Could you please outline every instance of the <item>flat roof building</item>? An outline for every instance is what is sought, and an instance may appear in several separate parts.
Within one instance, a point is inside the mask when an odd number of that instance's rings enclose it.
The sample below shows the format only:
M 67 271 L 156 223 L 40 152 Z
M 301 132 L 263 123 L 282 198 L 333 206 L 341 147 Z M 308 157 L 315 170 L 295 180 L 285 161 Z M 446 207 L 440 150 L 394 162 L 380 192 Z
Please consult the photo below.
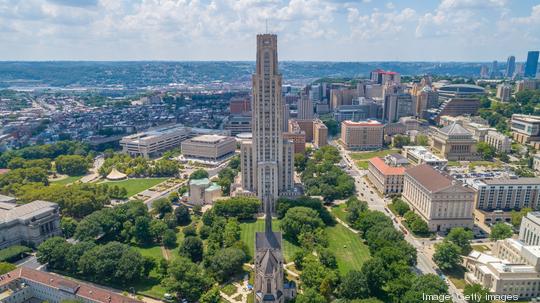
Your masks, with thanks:
M 190 128 L 180 125 L 173 125 L 131 135 L 123 137 L 120 141 L 120 145 L 122 146 L 122 151 L 133 156 L 141 156 L 148 158 L 158 156 L 165 151 L 178 147 L 179 147 L 182 141 L 188 138 L 191 132 Z
M 474 194 L 474 190 L 463 185 L 448 175 L 444 175 L 427 164 L 422 164 L 417 166 L 406 169 L 405 172 L 402 197 L 410 205 L 413 210 L 421 216 L 423 220 L 427 222 L 429 230 L 435 232 L 445 232 L 455 227 L 473 228 L 473 224 Z
M 377 121 L 371 120 L 356 122 L 346 120 L 341 123 L 341 141 L 347 149 L 356 150 L 373 150 L 382 148 L 383 142 L 383 137 L 384 125 Z
M 532 144 L 535 148 L 540 149 L 540 116 L 536 116 L 520 114 L 513 114 L 511 118 L 511 130 L 513 134 L 513 139 L 520 143 L 525 144 Z
M 425 147 L 423 146 L 404 146 L 402 149 L 403 155 L 413 164 L 418 165 L 423 164 L 427 164 L 433 167 L 442 169 L 447 166 L 448 160 L 439 157 L 434 154 Z
M 185 140 L 181 143 L 182 155 L 187 159 L 199 160 L 213 162 L 220 162 L 235 154 L 236 146 L 236 140 L 232 137 L 217 135 L 204 135 Z
M 8 202 L 0 202 L 0 239 L 3 239 L 0 243 L 0 249 L 6 248 L 10 246 L 25 243 L 32 246 L 37 246 L 49 237 L 61 235 L 60 224 L 59 209 L 58 204 L 40 200 L 20 205 L 14 203 L 14 200 L 2 199 Z
M 523 242 L 527 245 L 533 245 L 537 246 L 540 245 L 540 212 L 534 211 L 535 212 L 530 212 L 525 215 L 522 219 L 518 239 Z

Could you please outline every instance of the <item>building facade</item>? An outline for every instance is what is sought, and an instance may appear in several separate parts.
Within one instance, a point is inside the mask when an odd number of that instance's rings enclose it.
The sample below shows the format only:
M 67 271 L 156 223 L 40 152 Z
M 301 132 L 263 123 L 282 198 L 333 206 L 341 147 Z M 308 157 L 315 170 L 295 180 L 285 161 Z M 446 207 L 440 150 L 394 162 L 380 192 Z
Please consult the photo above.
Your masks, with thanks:
M 319 148 L 327 145 L 328 143 L 328 128 L 321 120 L 317 119 L 313 121 L 313 145 L 317 148 Z
M 373 150 L 382 148 L 383 142 L 384 125 L 378 121 L 372 120 L 357 122 L 347 120 L 341 123 L 341 141 L 345 148 L 353 150 Z
M 531 78 L 535 78 L 537 73 L 539 56 L 540 52 L 538 51 L 529 51 L 527 57 L 526 65 L 525 66 L 524 77 Z
M 535 209 L 539 206 L 540 200 L 540 178 L 519 178 L 515 179 L 498 179 L 484 180 L 477 185 L 476 208 L 487 211 L 500 210 L 508 211 L 515 210 L 519 210 L 523 208 L 530 208 Z
M 540 116 L 536 116 L 519 114 L 513 114 L 511 118 L 511 130 L 513 135 L 513 139 L 518 142 L 524 144 L 532 144 L 536 149 L 540 148 Z
M 212 204 L 214 200 L 222 196 L 222 192 L 221 187 L 217 183 L 211 182 L 207 177 L 202 179 L 196 179 L 190 180 L 189 185 L 189 194 L 188 203 L 193 205 L 197 205 L 201 206 L 207 204 Z
M 485 138 L 485 142 L 489 145 L 495 148 L 497 152 L 508 153 L 511 151 L 511 139 L 505 135 L 494 130 L 489 130 L 486 135 Z
M 374 184 L 378 191 L 384 195 L 400 194 L 403 190 L 403 181 L 405 169 L 404 167 L 393 167 L 389 165 L 382 159 L 378 157 L 376 157 L 369 160 L 368 165 L 368 177 L 373 184 Z
M 512 86 L 508 84 L 499 84 L 497 87 L 496 97 L 500 99 L 502 103 L 503 102 L 509 102 L 511 97 L 512 90 Z
M 522 219 L 518 239 L 527 245 L 531 245 L 538 246 L 540 245 L 540 212 L 536 211 L 534 212 L 530 212 L 525 215 Z
M 433 167 L 437 168 L 442 169 L 447 166 L 448 160 L 441 158 L 434 154 L 425 147 L 423 146 L 404 146 L 402 149 L 403 156 L 413 164 L 418 165 L 423 164 L 427 164 Z
M 474 190 L 464 186 L 450 177 L 442 174 L 427 164 L 422 164 L 405 170 L 403 190 L 402 197 L 411 207 L 418 214 L 427 222 L 430 231 L 437 232 L 445 232 L 455 227 L 473 228 Z
M 0 249 L 21 244 L 36 247 L 48 238 L 61 235 L 59 209 L 56 203 L 38 200 L 26 204 L 20 205 L 13 202 L 0 202 Z
M 180 146 L 182 141 L 186 140 L 190 135 L 191 131 L 190 129 L 180 125 L 175 125 L 173 126 L 165 127 L 145 132 L 135 134 L 123 137 L 119 142 L 123 152 L 133 156 L 141 156 L 147 158 L 158 156 L 166 151 Z
M 311 100 L 307 94 L 302 94 L 300 99 L 298 102 L 298 113 L 297 118 L 300 119 L 313 119 L 314 109 L 313 101 Z
M 471 161 L 481 159 L 476 150 L 476 145 L 477 141 L 473 139 L 472 134 L 458 123 L 453 124 L 442 128 L 433 128 L 431 133 L 432 137 L 432 149 L 439 153 L 444 157 L 450 161 Z
M 234 155 L 236 148 L 236 140 L 232 137 L 216 135 L 202 135 L 189 139 L 185 140 L 181 143 L 182 155 L 187 159 L 193 159 L 214 162 L 221 162 Z

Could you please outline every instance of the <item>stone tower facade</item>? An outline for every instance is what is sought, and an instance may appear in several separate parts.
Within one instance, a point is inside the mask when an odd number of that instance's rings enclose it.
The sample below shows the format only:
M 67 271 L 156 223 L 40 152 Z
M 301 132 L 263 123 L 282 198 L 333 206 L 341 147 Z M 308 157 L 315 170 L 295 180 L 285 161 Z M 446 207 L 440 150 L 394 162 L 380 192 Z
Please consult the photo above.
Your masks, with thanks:
M 253 97 L 252 112 L 252 140 L 243 142 L 241 147 L 242 183 L 242 188 L 257 195 L 263 203 L 261 209 L 265 209 L 265 204 L 269 204 L 271 212 L 275 212 L 275 202 L 279 196 L 292 191 L 294 183 L 293 177 L 294 161 L 293 144 L 283 138 L 283 123 L 282 76 L 278 71 L 277 42 L 277 36 L 273 34 L 262 34 L 257 36 L 257 46 L 256 69 L 255 73 L 252 77 L 252 93 Z

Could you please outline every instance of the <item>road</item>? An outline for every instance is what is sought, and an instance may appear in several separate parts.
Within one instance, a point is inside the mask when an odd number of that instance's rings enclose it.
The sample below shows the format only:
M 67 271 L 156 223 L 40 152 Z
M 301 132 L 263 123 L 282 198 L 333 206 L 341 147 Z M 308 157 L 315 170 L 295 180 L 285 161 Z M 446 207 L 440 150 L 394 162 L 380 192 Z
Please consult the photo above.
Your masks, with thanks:
M 397 230 L 403 231 L 405 229 L 390 211 L 385 207 L 390 201 L 389 199 L 381 197 L 378 193 L 375 188 L 371 186 L 365 177 L 368 171 L 364 170 L 361 170 L 356 166 L 354 161 L 350 157 L 347 151 L 344 150 L 341 146 L 337 146 L 343 160 L 344 170 L 355 179 L 355 184 L 359 199 L 368 203 L 369 209 L 383 212 L 392 219 L 394 226 Z M 424 243 L 429 240 L 421 241 L 414 237 L 409 233 L 405 233 L 404 237 L 406 241 L 416 248 L 417 252 L 417 259 L 416 272 L 423 274 L 437 274 L 436 270 L 437 266 L 426 253 Z M 453 298 L 453 302 L 460 303 L 466 303 L 462 296 L 461 292 L 447 278 L 449 293 Z M 430 243 L 437 242 L 437 240 L 433 241 L 429 241 Z

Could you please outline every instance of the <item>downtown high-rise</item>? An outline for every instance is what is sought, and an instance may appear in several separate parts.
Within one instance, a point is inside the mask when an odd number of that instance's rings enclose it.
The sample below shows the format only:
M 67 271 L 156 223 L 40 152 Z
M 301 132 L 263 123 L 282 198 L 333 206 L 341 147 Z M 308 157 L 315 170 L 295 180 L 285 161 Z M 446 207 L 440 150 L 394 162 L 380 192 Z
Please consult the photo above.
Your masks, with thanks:
M 528 78 L 535 78 L 537 72 L 539 56 L 540 52 L 538 51 L 529 51 L 527 57 L 527 59 L 525 67 L 524 76 Z

